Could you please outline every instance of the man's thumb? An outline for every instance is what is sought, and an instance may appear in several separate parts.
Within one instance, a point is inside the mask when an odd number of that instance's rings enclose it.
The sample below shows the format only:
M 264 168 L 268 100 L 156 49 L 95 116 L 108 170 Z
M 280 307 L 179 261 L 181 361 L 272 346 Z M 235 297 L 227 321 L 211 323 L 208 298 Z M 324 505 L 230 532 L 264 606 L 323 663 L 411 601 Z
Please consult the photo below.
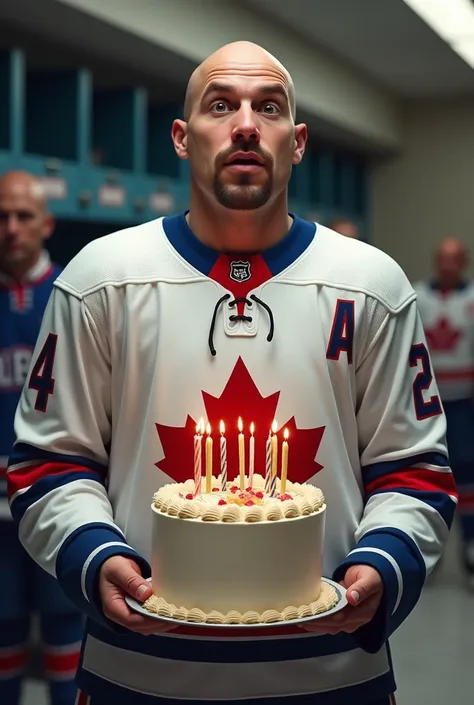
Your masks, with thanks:
M 112 569 L 108 576 L 109 581 L 113 583 L 122 589 L 130 596 L 142 602 L 152 595 L 152 590 L 151 586 L 138 571 L 138 566 L 127 559 L 118 561 L 114 561 L 114 565 L 108 567 Z
M 377 592 L 379 588 L 378 582 L 369 578 L 371 577 L 362 577 L 364 578 L 359 578 L 347 588 L 346 597 L 350 605 L 355 606 L 361 603 Z

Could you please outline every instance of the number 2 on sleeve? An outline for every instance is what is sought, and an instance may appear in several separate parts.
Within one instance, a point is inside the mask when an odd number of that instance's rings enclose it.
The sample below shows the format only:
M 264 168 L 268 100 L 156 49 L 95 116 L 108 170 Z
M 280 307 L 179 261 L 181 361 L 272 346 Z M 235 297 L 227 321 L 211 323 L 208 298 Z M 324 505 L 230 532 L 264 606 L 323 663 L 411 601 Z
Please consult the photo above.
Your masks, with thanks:
M 422 393 L 429 390 L 433 377 L 429 354 L 426 347 L 423 343 L 419 343 L 412 346 L 409 359 L 410 367 L 417 367 L 419 362 L 421 362 L 421 369 L 416 376 L 413 382 L 413 395 L 416 414 L 418 420 L 422 420 L 442 413 L 442 409 L 440 399 L 438 395 L 433 395 L 426 401 Z
M 57 341 L 58 335 L 50 333 L 45 342 L 32 369 L 28 384 L 28 388 L 37 391 L 34 408 L 39 411 L 46 412 L 49 397 L 54 393 L 55 381 L 52 375 L 56 351 Z

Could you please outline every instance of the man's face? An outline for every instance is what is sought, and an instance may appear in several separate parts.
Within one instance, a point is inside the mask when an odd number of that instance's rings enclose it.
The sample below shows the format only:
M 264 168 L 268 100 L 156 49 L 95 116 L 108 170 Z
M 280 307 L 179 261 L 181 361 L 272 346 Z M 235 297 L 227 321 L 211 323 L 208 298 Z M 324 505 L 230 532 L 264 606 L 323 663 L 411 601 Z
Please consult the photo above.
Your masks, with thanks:
M 42 202 L 32 192 L 31 188 L 12 182 L 8 182 L 0 187 L 0 268 L 7 270 L 12 268 L 21 267 L 35 262 L 43 246 L 43 241 L 52 233 L 52 220 L 45 212 Z
M 304 125 L 295 127 L 290 105 L 289 87 L 285 75 L 276 67 L 257 68 L 252 72 L 223 67 L 210 72 L 195 99 L 187 128 L 187 146 L 193 181 L 200 191 L 215 198 L 222 206 L 236 210 L 252 210 L 262 207 L 286 188 L 291 175 L 292 166 L 301 160 L 306 139 L 306 129 Z
M 458 246 L 451 245 L 452 246 L 441 247 L 437 255 L 437 267 L 438 275 L 440 279 L 454 285 L 459 282 L 462 277 L 466 264 L 466 255 L 464 249 Z

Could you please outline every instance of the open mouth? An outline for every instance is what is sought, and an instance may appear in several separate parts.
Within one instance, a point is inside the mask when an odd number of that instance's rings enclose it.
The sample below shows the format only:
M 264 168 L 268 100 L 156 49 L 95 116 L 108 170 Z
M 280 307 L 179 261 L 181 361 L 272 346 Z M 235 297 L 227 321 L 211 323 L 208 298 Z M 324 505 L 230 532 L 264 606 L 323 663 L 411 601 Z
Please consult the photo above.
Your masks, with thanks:
M 264 162 L 258 155 L 254 154 L 249 154 L 239 153 L 231 156 L 227 162 L 226 161 L 226 166 L 254 167 L 260 167 L 264 166 Z

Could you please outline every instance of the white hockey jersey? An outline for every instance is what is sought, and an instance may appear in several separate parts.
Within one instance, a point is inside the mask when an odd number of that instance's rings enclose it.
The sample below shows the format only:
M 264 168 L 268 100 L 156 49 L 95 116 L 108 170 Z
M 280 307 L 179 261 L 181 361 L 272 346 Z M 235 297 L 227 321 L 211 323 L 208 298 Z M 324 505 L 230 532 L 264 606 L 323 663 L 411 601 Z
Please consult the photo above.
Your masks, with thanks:
M 251 256 L 220 254 L 198 242 L 181 214 L 106 236 L 87 245 L 58 278 L 44 319 L 30 373 L 16 416 L 17 439 L 8 474 L 11 507 L 25 547 L 44 568 L 58 577 L 66 592 L 90 616 L 78 679 L 80 687 L 101 702 L 129 703 L 132 690 L 134 705 L 164 702 L 265 700 L 266 705 L 292 704 L 337 705 L 351 701 L 369 703 L 395 690 L 387 639 L 415 606 L 426 577 L 438 559 L 453 517 L 457 495 L 446 455 L 445 422 L 412 289 L 399 267 L 379 250 L 296 218 L 287 236 L 271 250 Z M 164 483 L 193 476 L 193 434 L 200 417 L 217 430 L 220 418 L 226 422 L 229 478 L 237 475 L 237 417 L 255 425 L 256 471 L 263 469 L 266 437 L 273 420 L 291 431 L 289 480 L 312 482 L 323 490 L 328 505 L 323 574 L 340 579 L 351 564 L 369 564 L 381 572 L 386 595 L 373 621 L 354 634 L 310 635 L 297 627 L 216 634 L 184 626 L 165 635 L 146 637 L 128 632 L 104 618 L 97 592 L 98 570 L 105 559 L 116 554 L 133 556 L 149 576 L 152 495 Z
M 447 292 L 443 292 L 431 282 L 423 282 L 414 286 L 417 294 L 419 312 L 421 316 L 436 378 L 442 400 L 449 401 L 474 398 L 474 284 L 464 283 L 455 290 Z

